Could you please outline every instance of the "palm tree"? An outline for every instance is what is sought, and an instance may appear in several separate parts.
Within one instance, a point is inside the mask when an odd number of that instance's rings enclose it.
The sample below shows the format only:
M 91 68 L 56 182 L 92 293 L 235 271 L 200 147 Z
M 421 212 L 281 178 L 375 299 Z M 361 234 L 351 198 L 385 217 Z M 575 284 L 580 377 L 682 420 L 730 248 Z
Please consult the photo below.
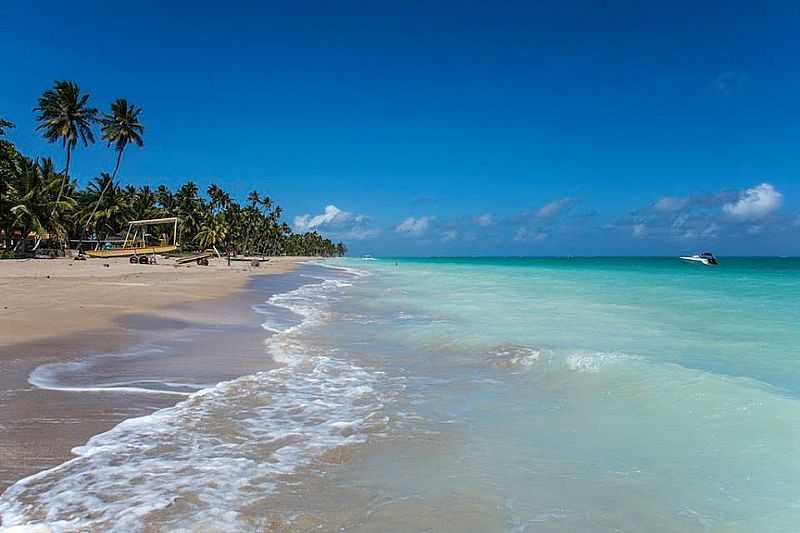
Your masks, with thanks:
M 92 128 L 97 116 L 97 109 L 88 107 L 89 94 L 82 94 L 77 84 L 67 81 L 56 81 L 53 88 L 46 91 L 39 97 L 38 104 L 33 110 L 39 113 L 37 120 L 39 124 L 35 130 L 43 130 L 44 137 L 51 143 L 60 140 L 66 151 L 66 163 L 55 204 L 59 203 L 63 193 L 64 187 L 69 178 L 72 151 L 80 138 L 85 147 L 94 142 L 94 136 Z M 54 213 L 57 205 L 53 205 Z
M 92 225 L 95 229 L 96 238 L 100 239 L 100 228 L 104 229 L 107 234 L 112 234 L 121 230 L 130 213 L 132 200 L 131 191 L 123 190 L 113 183 L 112 177 L 107 173 L 102 173 L 88 185 L 88 197 L 97 198 L 94 202 L 94 206 L 83 228 Z M 103 191 L 107 192 L 104 199 L 100 201 Z M 88 203 L 86 208 L 88 211 Z
M 214 247 L 219 244 L 223 244 L 227 240 L 229 229 L 222 215 L 218 214 L 209 216 L 205 223 L 201 227 L 196 237 L 200 249 L 204 249 Z
M 173 194 L 167 186 L 163 185 L 159 185 L 156 194 L 157 198 L 157 202 L 162 210 L 165 210 L 166 212 L 170 212 L 174 209 L 175 198 Z
M 172 216 L 177 216 L 180 220 L 180 231 L 183 242 L 191 242 L 196 238 L 208 210 L 208 206 L 199 195 L 199 190 L 196 184 L 191 181 L 186 181 L 175 193 L 171 199 L 173 203 L 172 210 Z
M 142 219 L 157 218 L 159 211 L 156 206 L 157 202 L 156 194 L 146 185 L 135 191 L 130 206 L 131 216 L 135 219 Z
M 24 244 L 29 233 L 34 232 L 41 238 L 48 236 L 63 237 L 65 232 L 64 215 L 75 207 L 75 202 L 72 198 L 65 196 L 55 202 L 52 213 L 48 213 L 50 206 L 54 204 L 53 193 L 61 180 L 61 176 L 55 171 L 51 159 L 46 159 L 41 162 L 24 159 L 20 166 L 20 173 L 16 186 L 16 203 L 9 211 L 14 217 L 13 226 L 19 229 L 21 233 L 21 238 L 16 247 Z
M 0 117 L 0 136 L 5 135 L 5 129 L 14 127 L 13 123 Z
M 111 106 L 111 114 L 104 114 L 100 121 L 101 123 L 102 138 L 107 141 L 109 146 L 114 145 L 117 153 L 116 163 L 111 178 L 106 184 L 105 188 L 101 191 L 94 209 L 96 211 L 102 201 L 107 189 L 115 180 L 120 166 L 123 153 L 129 143 L 133 143 L 140 147 L 143 146 L 143 138 L 144 128 L 138 117 L 142 109 L 129 104 L 126 99 L 116 99 Z M 94 210 L 88 219 L 81 236 L 80 250 L 82 243 L 83 237 L 94 218 Z
M 115 180 L 124 150 L 129 143 L 133 143 L 140 147 L 143 147 L 143 139 L 144 127 L 139 121 L 139 115 L 142 109 L 128 103 L 126 99 L 116 99 L 111 106 L 111 114 L 102 116 L 101 122 L 102 138 L 110 144 L 114 144 L 117 154 L 116 164 L 111 178 Z

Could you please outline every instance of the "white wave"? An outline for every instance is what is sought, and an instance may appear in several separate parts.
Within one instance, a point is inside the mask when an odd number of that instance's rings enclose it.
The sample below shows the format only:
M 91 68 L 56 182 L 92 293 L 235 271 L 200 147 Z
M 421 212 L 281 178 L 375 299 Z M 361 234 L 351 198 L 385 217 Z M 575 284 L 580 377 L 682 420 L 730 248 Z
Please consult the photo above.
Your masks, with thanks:
M 4 527 L 42 525 L 54 531 L 138 531 L 149 529 L 234 530 L 252 527 L 239 511 L 275 491 L 282 476 L 293 472 L 299 466 L 312 464 L 325 450 L 366 441 L 370 433 L 383 431 L 388 421 L 382 411 L 386 397 L 380 393 L 382 375 L 306 347 L 296 333 L 321 322 L 329 314 L 323 297 L 343 286 L 341 281 L 326 280 L 271 297 L 269 302 L 302 315 L 302 323 L 265 341 L 272 357 L 288 365 L 225 382 L 192 394 L 178 404 L 143 417 L 129 419 L 72 451 L 79 456 L 54 468 L 16 482 L 0 498 L 0 513 Z
M 62 383 L 58 378 L 65 374 L 81 371 L 94 363 L 93 359 L 80 361 L 52 363 L 41 365 L 34 369 L 29 376 L 28 382 L 39 389 L 66 392 L 117 392 L 188 396 L 189 392 L 155 388 L 137 387 L 129 385 L 151 383 L 169 387 L 198 389 L 202 387 L 190 384 L 165 382 L 158 380 L 140 380 L 132 382 L 116 382 L 91 385 L 70 385 Z M 105 354 L 97 357 L 105 357 L 110 356 L 117 357 L 141 355 L 156 353 L 160 353 L 164 351 L 161 347 L 152 347 L 128 352 L 113 354 Z
M 540 349 L 522 345 L 510 344 L 506 344 L 495 347 L 490 353 L 490 361 L 495 367 L 508 369 L 513 368 L 528 368 L 541 358 L 542 352 Z
M 362 270 L 351 267 L 340 265 L 335 265 L 328 262 L 322 261 L 315 261 L 307 261 L 306 264 L 310 264 L 334 270 L 337 270 L 345 272 L 356 277 L 364 277 L 372 275 L 367 271 Z
M 627 354 L 619 352 L 574 352 L 567 356 L 566 361 L 567 365 L 571 370 L 587 372 L 597 372 L 603 367 L 609 364 L 618 362 L 622 360 L 629 360 L 634 358 Z

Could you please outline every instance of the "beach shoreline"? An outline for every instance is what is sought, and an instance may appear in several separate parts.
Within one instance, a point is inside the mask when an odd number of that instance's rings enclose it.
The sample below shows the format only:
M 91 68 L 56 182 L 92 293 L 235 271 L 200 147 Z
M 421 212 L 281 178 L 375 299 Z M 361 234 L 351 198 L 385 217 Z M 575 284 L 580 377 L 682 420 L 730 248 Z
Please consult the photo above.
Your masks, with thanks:
M 212 259 L 209 266 L 176 265 L 170 261 L 155 265 L 130 264 L 127 258 L 95 259 L 80 262 L 67 259 L 0 260 L 0 348 L 4 349 L 15 344 L 68 335 L 88 330 L 114 326 L 115 320 L 124 315 L 157 312 L 171 306 L 223 297 L 241 290 L 252 276 L 285 273 L 295 269 L 298 264 L 312 258 L 300 257 L 275 257 L 257 267 L 238 261 L 227 267 L 225 259 Z
M 151 265 L 132 265 L 126 259 L 77 262 L 65 259 L 0 262 L 0 433 L 0 493 L 19 479 L 62 463 L 74 457 L 71 450 L 128 418 L 145 415 L 180 401 L 182 396 L 156 394 L 92 393 L 88 394 L 36 388 L 29 383 L 30 374 L 42 365 L 80 362 L 93 354 L 117 352 L 128 349 L 149 336 L 145 332 L 152 327 L 154 336 L 166 337 L 172 333 L 202 324 L 231 326 L 245 321 L 250 308 L 241 302 L 247 299 L 249 282 L 260 278 L 269 288 L 310 258 L 278 257 L 256 267 L 240 262 L 228 267 L 224 259 L 216 259 L 207 267 L 177 267 L 171 264 Z

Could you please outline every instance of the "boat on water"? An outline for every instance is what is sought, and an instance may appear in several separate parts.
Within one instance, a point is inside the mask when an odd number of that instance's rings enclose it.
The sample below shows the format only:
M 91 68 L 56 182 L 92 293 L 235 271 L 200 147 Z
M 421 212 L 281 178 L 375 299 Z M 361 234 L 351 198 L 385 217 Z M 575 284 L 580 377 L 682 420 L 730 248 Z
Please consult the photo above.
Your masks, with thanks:
M 376 260 L 373 256 L 369 255 L 363 255 L 361 258 L 362 261 L 374 261 Z
M 689 256 L 682 256 L 679 258 L 685 261 L 696 262 L 709 266 L 717 265 L 719 264 L 717 260 L 711 252 L 702 252 L 702 253 Z
M 178 247 L 177 234 L 178 218 L 174 217 L 166 218 L 130 221 L 126 235 L 121 246 L 114 246 L 108 242 L 106 247 L 85 252 L 89 257 L 102 258 L 122 257 L 161 254 L 176 251 Z M 156 226 L 170 226 L 172 239 L 165 233 L 158 238 L 147 232 L 147 228 Z

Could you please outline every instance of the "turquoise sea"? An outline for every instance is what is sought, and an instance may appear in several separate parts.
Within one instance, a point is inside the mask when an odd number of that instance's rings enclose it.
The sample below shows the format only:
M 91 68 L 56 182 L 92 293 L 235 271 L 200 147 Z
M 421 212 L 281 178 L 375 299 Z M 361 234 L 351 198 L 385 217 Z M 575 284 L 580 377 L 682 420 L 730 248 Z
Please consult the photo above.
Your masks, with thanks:
M 476 505 L 484 516 L 498 514 L 484 529 L 533 531 L 799 531 L 800 516 L 800 260 L 775 258 L 722 258 L 718 268 L 685 263 L 673 258 L 506 258 L 413 259 L 385 258 L 372 262 L 346 261 L 347 265 L 373 274 L 354 284 L 344 306 L 353 316 L 382 317 L 369 328 L 340 319 L 329 324 L 339 338 L 362 339 L 375 353 L 363 357 L 405 376 L 414 412 L 439 430 L 447 425 L 446 451 L 401 454 L 374 461 L 373 491 L 390 493 L 393 499 L 417 498 L 447 516 L 455 531 L 467 525 L 458 518 Z M 419 528 L 436 530 L 436 518 Z
M 263 332 L 264 369 L 203 387 L 179 402 L 176 406 L 127 421 L 76 450 L 77 459 L 17 483 L 0 498 L 0 512 L 7 525 L 46 522 L 61 530 L 175 531 L 179 530 L 625 532 L 795 532 L 800 526 L 800 258 L 721 258 L 717 268 L 684 263 L 675 258 L 411 258 L 345 259 L 301 267 L 280 292 L 267 294 L 264 280 L 252 283 L 253 313 Z M 40 387 L 75 386 L 91 371 L 82 368 L 37 368 L 30 381 Z M 160 354 L 188 347 L 162 343 Z M 253 344 L 252 335 L 241 335 L 241 343 Z

